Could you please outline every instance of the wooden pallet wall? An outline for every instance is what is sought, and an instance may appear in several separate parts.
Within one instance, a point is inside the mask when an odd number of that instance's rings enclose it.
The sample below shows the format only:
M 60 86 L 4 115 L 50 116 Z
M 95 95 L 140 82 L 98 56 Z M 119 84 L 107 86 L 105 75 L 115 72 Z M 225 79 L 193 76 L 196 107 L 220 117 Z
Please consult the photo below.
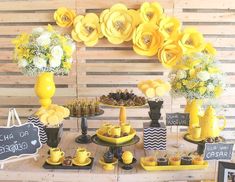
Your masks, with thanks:
M 2 121 L 6 116 L 9 107 L 16 107 L 22 117 L 26 117 L 35 111 L 38 107 L 38 103 L 33 90 L 34 78 L 23 76 L 19 71 L 16 64 L 12 63 L 12 48 L 11 39 L 22 32 L 29 32 L 33 28 L 39 26 L 44 26 L 49 23 L 55 25 L 53 18 L 53 13 L 57 8 L 62 6 L 69 7 L 76 10 L 80 14 L 87 12 L 94 12 L 98 13 L 116 3 L 121 2 L 125 3 L 130 8 L 138 8 L 144 0 L 95 0 L 10 0 L 0 0 L 0 114 Z M 95 47 L 89 48 L 77 43 L 77 49 L 75 57 L 76 61 L 69 76 L 56 78 L 57 88 L 56 95 L 53 100 L 56 103 L 62 104 L 75 97 L 97 97 L 101 95 L 117 89 L 132 89 L 137 93 L 141 94 L 135 86 L 140 80 L 156 78 L 167 79 L 168 70 L 164 69 L 154 56 L 150 58 L 137 55 L 132 49 L 131 43 L 127 43 L 120 45 L 113 45 L 102 39 Z M 235 35 L 234 31 L 235 27 L 235 3 L 231 0 L 209 0 L 205 1 L 189 0 L 160 0 L 158 1 L 164 8 L 166 13 L 171 16 L 176 16 L 182 21 L 184 26 L 195 26 L 205 35 L 206 39 L 214 44 L 218 51 L 218 57 L 222 62 L 222 68 L 228 75 L 228 82 L 230 85 L 228 90 L 220 100 L 222 104 L 228 104 L 226 115 L 228 119 L 228 126 L 225 134 L 235 138 L 233 129 L 235 126 L 235 96 L 234 92 L 235 80 L 235 73 L 234 69 L 235 63 Z M 128 119 L 138 128 L 142 128 L 143 121 L 148 121 L 147 107 L 139 109 L 128 109 Z M 172 100 L 168 94 L 164 99 L 165 103 L 162 112 L 163 120 L 166 112 L 182 111 L 186 100 L 181 98 Z M 114 122 L 118 117 L 118 109 L 105 108 L 105 114 L 89 122 L 90 128 L 97 128 L 101 122 L 109 120 Z M 75 121 L 66 121 L 66 128 L 76 128 L 77 126 Z M 58 28 L 59 30 L 70 32 L 67 30 Z

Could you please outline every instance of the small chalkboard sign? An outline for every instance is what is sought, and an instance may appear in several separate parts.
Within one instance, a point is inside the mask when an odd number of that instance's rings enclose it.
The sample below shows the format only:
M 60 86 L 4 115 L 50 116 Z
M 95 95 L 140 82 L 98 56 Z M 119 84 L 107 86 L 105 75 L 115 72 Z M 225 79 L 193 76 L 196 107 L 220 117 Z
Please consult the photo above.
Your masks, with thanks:
M 32 155 L 36 154 L 39 148 L 41 148 L 41 144 L 39 136 L 39 128 L 33 124 L 32 123 L 28 123 L 26 124 L 8 127 L 0 127 L 0 162 L 8 159 L 12 157 L 19 157 L 23 155 Z
M 222 143 L 206 143 L 205 146 L 204 160 L 231 160 L 233 151 L 233 148 L 234 144 Z
M 166 113 L 166 125 L 169 126 L 189 126 L 189 113 Z

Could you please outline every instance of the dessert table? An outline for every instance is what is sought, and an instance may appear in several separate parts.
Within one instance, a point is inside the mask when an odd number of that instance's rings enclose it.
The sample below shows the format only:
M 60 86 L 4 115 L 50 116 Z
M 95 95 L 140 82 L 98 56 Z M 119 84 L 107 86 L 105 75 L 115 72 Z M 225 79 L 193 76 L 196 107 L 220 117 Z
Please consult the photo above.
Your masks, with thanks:
M 44 163 L 47 156 L 48 146 L 44 145 L 39 152 L 40 156 L 37 161 L 30 159 L 8 164 L 4 168 L 3 170 L 0 170 L 0 182 L 15 181 L 13 182 L 19 181 L 30 182 L 34 181 L 47 182 L 65 182 L 69 180 L 71 182 L 79 181 L 80 182 L 100 181 L 105 182 L 126 182 L 124 181 L 133 182 L 145 182 L 154 181 L 158 182 L 163 181 L 197 181 L 208 179 L 214 179 L 217 173 L 215 168 L 216 162 L 214 161 L 209 161 L 209 167 L 204 170 L 182 171 L 161 171 L 147 172 L 140 166 L 139 162 L 139 158 L 143 156 L 150 155 L 150 152 L 144 151 L 143 148 L 143 144 L 141 141 L 135 145 L 129 147 L 125 147 L 125 150 L 129 150 L 133 152 L 138 161 L 135 167 L 131 171 L 126 171 L 116 166 L 115 167 L 114 171 L 105 171 L 99 163 L 99 159 L 108 148 L 104 147 L 100 147 L 93 143 L 84 145 L 85 144 L 78 144 L 73 140 L 77 136 L 77 132 L 64 132 L 62 140 L 59 146 L 65 151 L 66 155 L 70 155 L 73 156 L 76 148 L 80 146 L 86 147 L 92 154 L 95 158 L 94 165 L 91 170 L 47 170 L 41 167 Z M 181 139 L 179 143 L 184 144 L 184 148 L 180 150 L 184 152 L 188 151 L 188 152 L 196 150 L 196 146 Z M 168 134 L 168 151 L 177 151 L 177 149 L 172 147 L 175 141 L 176 134 Z M 142 141 L 142 133 L 138 133 L 141 139 Z

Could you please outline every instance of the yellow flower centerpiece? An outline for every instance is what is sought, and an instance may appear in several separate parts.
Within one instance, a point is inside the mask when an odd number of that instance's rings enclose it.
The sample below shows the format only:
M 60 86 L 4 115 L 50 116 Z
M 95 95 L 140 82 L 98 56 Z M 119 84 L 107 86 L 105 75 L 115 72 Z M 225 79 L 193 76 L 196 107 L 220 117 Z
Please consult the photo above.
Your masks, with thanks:
M 161 62 L 164 67 L 169 68 L 173 68 L 176 64 L 180 62 L 183 54 L 181 47 L 175 42 L 170 40 L 169 40 L 164 43 L 164 44 L 160 49 L 158 53 L 158 58 L 160 62 Z
M 108 40 L 110 42 L 114 44 L 120 44 L 124 42 L 125 41 L 130 41 L 132 38 L 133 32 L 135 28 L 139 23 L 140 17 L 139 19 L 139 14 L 137 11 L 129 9 L 123 4 L 115 4 L 109 9 L 104 10 L 101 14 L 100 16 L 101 30 L 103 34 Z
M 74 11 L 68 8 L 62 7 L 60 8 L 59 8 L 55 11 L 54 16 L 54 20 L 57 22 L 55 23 L 61 27 L 68 27 L 72 26 L 74 18 L 76 17 L 75 11 Z
M 55 92 L 55 86 L 53 76 L 54 74 L 59 75 L 64 75 L 68 74 L 71 68 L 72 62 L 72 54 L 75 49 L 75 46 L 72 40 L 67 36 L 63 36 L 57 33 L 50 25 L 45 29 L 41 27 L 33 29 L 32 33 L 28 34 L 24 34 L 24 33 L 13 40 L 13 44 L 15 45 L 14 54 L 14 58 L 16 63 L 17 63 L 23 74 L 31 76 L 37 76 L 37 81 L 35 85 L 35 91 L 37 95 L 40 99 L 40 104 L 44 107 L 48 107 L 51 103 L 51 98 Z
M 177 66 L 175 68 L 169 75 L 170 80 L 172 87 L 171 93 L 175 96 L 184 96 L 187 100 L 198 99 L 215 98 L 219 96 L 223 91 L 225 87 L 224 79 L 224 75 L 220 69 L 217 61 L 210 55 L 202 53 L 195 53 L 197 54 L 192 54 L 184 56 L 181 63 Z
M 73 39 L 78 42 L 84 42 L 85 45 L 91 47 L 89 46 L 93 46 L 98 43 L 99 38 L 102 38 L 103 36 L 102 32 L 101 31 L 99 20 L 99 18 L 96 14 L 92 13 L 89 13 L 84 16 L 80 15 L 75 18 L 74 21 L 74 28 L 71 33 Z
M 157 54 L 158 50 L 163 44 L 164 38 L 162 34 L 157 30 L 157 26 L 151 23 L 142 23 L 144 24 L 140 24 L 135 30 L 133 36 L 133 48 L 136 53 L 145 56 L 152 56 L 156 54 Z
M 190 27 L 186 28 L 185 28 L 181 34 L 181 35 L 178 42 L 182 49 L 185 55 L 186 54 L 198 52 L 201 52 L 204 48 L 205 47 L 205 43 L 203 35 L 194 28 Z
M 141 6 L 139 12 L 140 10 L 140 15 L 142 22 L 149 22 L 155 24 L 155 25 L 158 24 L 162 16 L 164 11 L 163 10 L 162 6 L 159 3 L 155 2 L 150 3 L 148 2 L 144 2 Z

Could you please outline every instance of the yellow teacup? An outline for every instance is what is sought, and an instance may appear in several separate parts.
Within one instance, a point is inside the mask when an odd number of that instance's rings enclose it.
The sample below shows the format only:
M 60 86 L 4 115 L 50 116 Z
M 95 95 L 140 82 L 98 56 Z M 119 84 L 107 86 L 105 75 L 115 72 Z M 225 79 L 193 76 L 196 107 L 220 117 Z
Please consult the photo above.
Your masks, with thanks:
M 114 137 L 120 137 L 121 135 L 121 127 L 119 126 L 115 126 L 111 128 L 108 132 L 108 134 Z
M 122 124 L 121 126 L 121 130 L 123 134 L 129 134 L 131 130 L 131 125 L 127 123 L 126 124 Z
M 133 154 L 129 151 L 125 151 L 122 155 L 122 159 L 124 164 L 131 164 L 133 160 Z
M 197 126 L 195 128 L 194 126 L 191 130 L 191 135 L 193 139 L 199 139 L 201 135 L 201 127 Z
M 59 149 L 61 148 L 51 148 L 50 151 L 50 158 L 51 162 L 52 162 L 56 163 L 60 161 L 60 159 L 64 156 L 64 152 Z
M 76 151 L 76 156 L 75 157 L 79 164 L 80 163 L 81 164 L 86 162 L 87 158 L 91 156 L 91 153 L 86 150 L 86 148 L 78 148 Z
M 107 132 L 114 126 L 112 124 L 106 123 L 102 125 L 100 129 L 100 130 L 102 133 L 103 134 L 109 133 Z

